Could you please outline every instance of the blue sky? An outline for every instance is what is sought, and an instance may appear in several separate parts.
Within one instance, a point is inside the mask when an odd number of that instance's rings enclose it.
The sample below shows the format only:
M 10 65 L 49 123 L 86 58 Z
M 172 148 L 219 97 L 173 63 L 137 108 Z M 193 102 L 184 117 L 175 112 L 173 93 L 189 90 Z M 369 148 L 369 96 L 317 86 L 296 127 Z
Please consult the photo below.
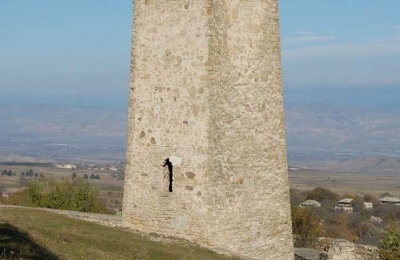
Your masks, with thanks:
M 38 1 L 26 0 L 0 1 L 0 102 L 5 102 L 6 97 L 16 97 L 26 95 L 37 98 L 60 94 L 74 96 L 83 96 L 92 94 L 96 96 L 117 97 L 127 100 L 130 56 L 132 2 L 128 0 L 73 0 L 65 1 L 43 0 Z M 400 17 L 397 12 L 400 8 L 400 0 L 373 1 L 357 0 L 280 0 L 282 53 L 285 98 L 291 101 L 330 101 L 345 100 L 345 102 L 360 101 L 360 97 L 383 102 L 400 102 Z
M 397 12 L 400 8 L 400 1 L 393 0 L 377 1 L 371 1 L 351 0 L 341 1 L 281 0 L 281 20 L 284 78 L 285 85 L 293 87 L 343 87 L 347 88 L 364 87 L 400 87 L 400 17 Z

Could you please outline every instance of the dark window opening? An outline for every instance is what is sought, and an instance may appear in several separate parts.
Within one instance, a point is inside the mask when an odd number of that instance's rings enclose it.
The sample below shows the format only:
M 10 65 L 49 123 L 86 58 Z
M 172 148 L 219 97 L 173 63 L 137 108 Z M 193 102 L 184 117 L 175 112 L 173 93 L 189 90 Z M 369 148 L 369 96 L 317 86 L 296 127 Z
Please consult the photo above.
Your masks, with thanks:
M 163 167 L 168 167 L 169 177 L 169 192 L 173 192 L 172 186 L 173 178 L 173 166 L 169 159 L 170 158 L 166 158 Z

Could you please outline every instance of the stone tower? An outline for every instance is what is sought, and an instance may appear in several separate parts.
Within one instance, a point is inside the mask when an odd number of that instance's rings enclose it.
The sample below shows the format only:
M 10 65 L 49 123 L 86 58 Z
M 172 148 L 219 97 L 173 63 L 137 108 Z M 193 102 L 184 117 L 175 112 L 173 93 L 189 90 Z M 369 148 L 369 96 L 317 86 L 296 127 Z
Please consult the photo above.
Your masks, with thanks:
M 135 0 L 130 88 L 128 139 L 123 208 L 123 219 L 126 226 L 145 232 L 152 232 L 187 239 L 217 250 L 256 259 L 293 260 L 293 252 L 290 215 L 282 89 L 278 4 L 278 0 Z

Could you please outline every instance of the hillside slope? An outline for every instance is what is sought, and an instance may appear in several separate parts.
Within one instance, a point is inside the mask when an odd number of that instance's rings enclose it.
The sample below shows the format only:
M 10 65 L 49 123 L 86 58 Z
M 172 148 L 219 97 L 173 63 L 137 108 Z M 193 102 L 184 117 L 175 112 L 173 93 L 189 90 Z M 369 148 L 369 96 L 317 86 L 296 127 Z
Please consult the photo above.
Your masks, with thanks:
M 75 219 L 49 212 L 32 209 L 6 208 L 0 207 L 0 248 L 4 249 L 7 259 L 21 259 L 78 260 L 78 259 L 97 260 L 116 259 L 120 260 L 143 259 L 155 260 L 182 259 L 188 260 L 221 259 L 238 259 L 217 254 L 211 251 L 182 240 L 170 239 L 165 239 L 156 235 L 144 236 L 128 230 L 107 227 L 81 220 Z

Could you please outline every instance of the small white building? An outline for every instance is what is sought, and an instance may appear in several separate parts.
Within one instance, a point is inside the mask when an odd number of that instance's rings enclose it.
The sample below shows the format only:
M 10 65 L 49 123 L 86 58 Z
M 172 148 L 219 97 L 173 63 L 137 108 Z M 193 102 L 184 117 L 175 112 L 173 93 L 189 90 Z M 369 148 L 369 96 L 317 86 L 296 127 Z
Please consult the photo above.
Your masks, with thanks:
M 381 218 L 377 217 L 371 216 L 370 222 L 371 220 L 371 222 L 379 224 L 383 222 L 383 220 Z
M 386 197 L 379 200 L 383 203 L 381 204 L 388 204 L 398 206 L 400 206 L 400 199 L 392 197 Z
M 370 210 L 373 209 L 373 203 L 371 202 L 364 202 L 363 201 L 364 207 L 366 210 Z
M 77 169 L 77 166 L 69 164 L 67 164 L 63 166 L 65 167 L 63 168 L 68 169 Z
M 341 210 L 345 212 L 351 213 L 353 212 L 353 208 L 352 203 L 353 199 L 349 198 L 344 198 L 336 203 L 335 210 Z
M 321 203 L 317 201 L 313 200 L 307 200 L 303 202 L 298 206 L 303 207 L 321 207 Z
M 56 168 L 67 169 L 77 169 L 77 166 L 71 164 L 67 164 L 63 165 L 55 164 Z

